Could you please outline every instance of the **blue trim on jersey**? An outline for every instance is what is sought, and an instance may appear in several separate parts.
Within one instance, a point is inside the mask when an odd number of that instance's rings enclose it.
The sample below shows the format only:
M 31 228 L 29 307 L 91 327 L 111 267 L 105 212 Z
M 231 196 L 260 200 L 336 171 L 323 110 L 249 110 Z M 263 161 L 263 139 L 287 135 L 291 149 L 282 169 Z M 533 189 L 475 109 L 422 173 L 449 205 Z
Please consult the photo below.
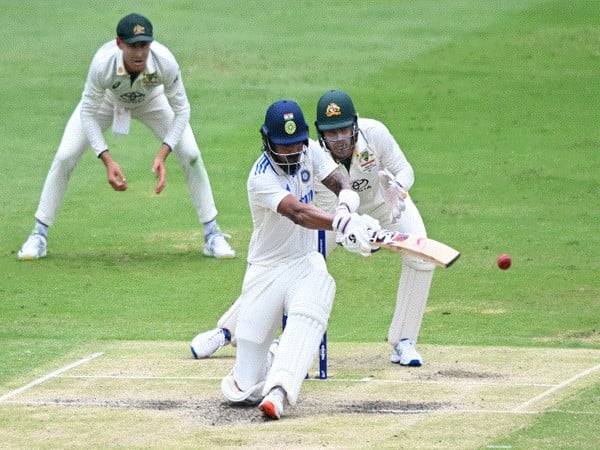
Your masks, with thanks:
M 273 169 L 270 161 L 264 152 L 260 160 L 257 162 L 256 167 L 254 174 L 260 174 L 264 173 L 267 169 L 269 166 Z
M 256 164 L 254 174 L 262 173 L 264 172 L 264 168 L 266 165 L 266 157 L 263 153 L 263 155 Z

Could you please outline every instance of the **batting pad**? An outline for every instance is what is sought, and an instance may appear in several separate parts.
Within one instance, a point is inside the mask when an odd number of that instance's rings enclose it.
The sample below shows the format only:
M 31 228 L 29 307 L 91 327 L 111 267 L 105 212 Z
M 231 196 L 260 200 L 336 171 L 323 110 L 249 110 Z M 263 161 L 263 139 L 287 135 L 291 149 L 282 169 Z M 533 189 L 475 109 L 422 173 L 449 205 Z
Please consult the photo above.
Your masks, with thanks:
M 227 375 L 221 382 L 221 390 L 225 398 L 232 403 L 251 404 L 257 404 L 262 398 L 261 392 L 264 385 L 262 381 L 252 386 L 245 391 L 240 390 L 236 383 L 233 372 Z
M 302 383 L 318 351 L 319 345 L 326 328 L 335 293 L 335 283 L 327 272 L 320 272 L 302 280 L 296 285 L 296 289 L 289 303 L 288 312 L 288 317 L 285 329 L 281 336 L 279 346 L 266 380 L 263 392 L 265 396 L 273 387 L 280 386 L 286 391 L 288 401 L 292 406 L 296 403 Z
M 397 294 L 397 300 L 394 315 L 388 333 L 388 340 L 389 344 L 395 347 L 401 339 L 410 339 L 416 342 L 420 329 L 428 297 L 433 275 L 434 264 L 413 256 L 404 256 L 403 261 L 399 287 Z

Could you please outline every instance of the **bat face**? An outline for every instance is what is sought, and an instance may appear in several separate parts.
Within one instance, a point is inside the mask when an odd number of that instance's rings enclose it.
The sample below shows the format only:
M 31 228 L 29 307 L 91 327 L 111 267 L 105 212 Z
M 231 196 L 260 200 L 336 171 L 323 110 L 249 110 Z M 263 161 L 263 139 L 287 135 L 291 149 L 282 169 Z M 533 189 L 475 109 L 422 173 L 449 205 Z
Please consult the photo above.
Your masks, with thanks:
M 379 230 L 374 232 L 370 242 L 378 246 L 386 248 L 392 251 L 408 253 L 415 255 L 432 262 L 437 265 L 444 267 L 448 267 L 459 258 L 460 252 L 442 243 L 426 237 L 397 232 L 386 230 Z

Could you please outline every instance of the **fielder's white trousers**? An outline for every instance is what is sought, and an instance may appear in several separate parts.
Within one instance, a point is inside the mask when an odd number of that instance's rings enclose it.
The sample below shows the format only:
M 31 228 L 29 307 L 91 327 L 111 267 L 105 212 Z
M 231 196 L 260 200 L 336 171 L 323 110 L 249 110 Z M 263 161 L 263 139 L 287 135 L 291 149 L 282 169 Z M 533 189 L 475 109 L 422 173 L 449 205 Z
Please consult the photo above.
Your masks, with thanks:
M 64 198 L 70 176 L 84 152 L 90 146 L 80 120 L 81 102 L 76 108 L 68 122 L 45 182 L 35 218 L 48 225 L 53 224 Z M 180 140 L 173 150 L 184 172 L 192 202 L 197 212 L 198 220 L 202 223 L 208 222 L 216 217 L 217 213 L 209 180 L 199 149 L 189 123 L 184 131 Z M 144 104 L 131 109 L 131 117 L 139 120 L 152 130 L 160 142 L 164 139 L 173 120 L 174 114 L 164 94 L 160 94 Z M 110 98 L 106 98 L 95 115 L 102 129 L 106 130 L 113 122 L 113 105 Z

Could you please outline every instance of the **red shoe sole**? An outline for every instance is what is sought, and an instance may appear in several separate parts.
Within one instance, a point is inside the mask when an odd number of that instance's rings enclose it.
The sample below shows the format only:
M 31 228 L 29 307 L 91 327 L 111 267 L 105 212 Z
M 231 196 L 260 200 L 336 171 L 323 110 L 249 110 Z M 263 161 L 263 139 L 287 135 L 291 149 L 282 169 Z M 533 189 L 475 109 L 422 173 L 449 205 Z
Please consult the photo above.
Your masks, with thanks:
M 264 414 L 265 415 L 272 419 L 279 419 L 275 406 L 272 402 L 269 401 L 265 401 L 260 404 L 259 408 Z

